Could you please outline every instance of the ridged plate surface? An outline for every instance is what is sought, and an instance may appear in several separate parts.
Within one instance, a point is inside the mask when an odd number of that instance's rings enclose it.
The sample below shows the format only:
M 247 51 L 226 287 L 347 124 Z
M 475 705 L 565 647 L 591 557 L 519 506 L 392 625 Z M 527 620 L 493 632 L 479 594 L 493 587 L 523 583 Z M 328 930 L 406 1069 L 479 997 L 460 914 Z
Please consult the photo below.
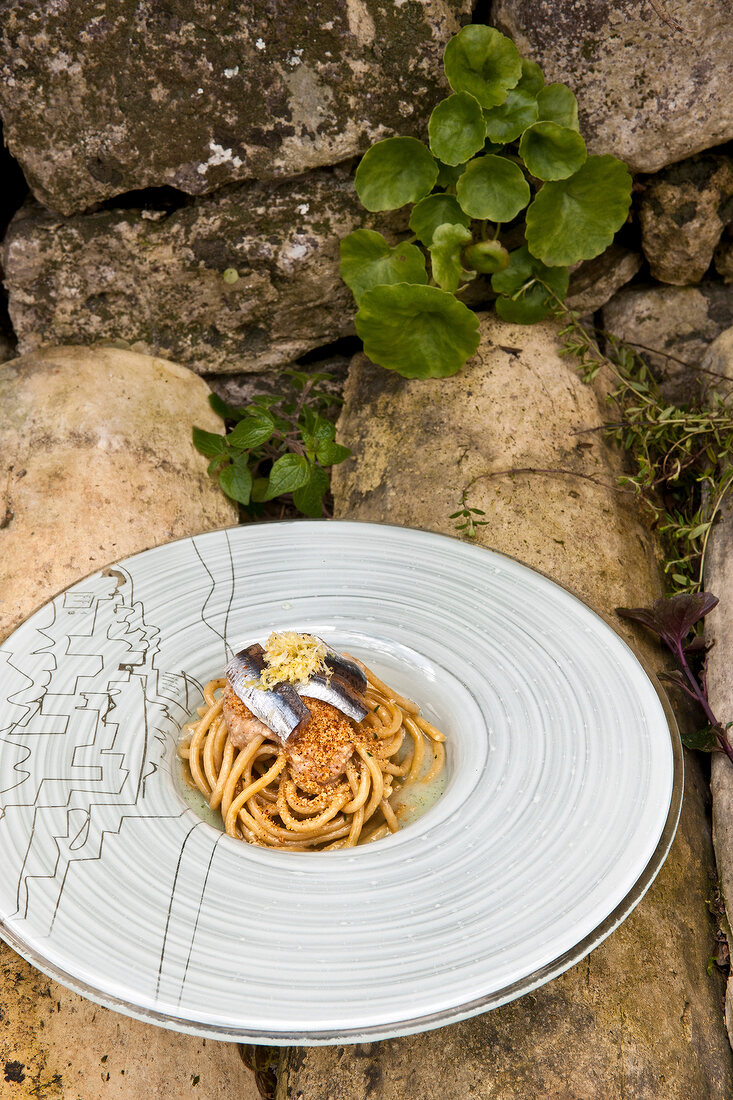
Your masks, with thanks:
M 511 559 L 452 539 L 407 529 L 354 523 L 301 521 L 230 529 L 179 541 L 132 557 L 73 586 L 36 613 L 0 647 L 0 931 L 9 944 L 47 973 L 101 1004 L 162 1025 L 214 1037 L 278 1043 L 355 1042 L 425 1030 L 484 1011 L 530 990 L 582 958 L 625 917 L 657 873 L 675 833 L 681 786 L 679 743 L 657 691 L 631 650 L 601 618 L 563 588 Z M 175 752 L 181 726 L 201 700 L 200 685 L 221 672 L 233 648 L 287 627 L 310 631 L 360 658 L 416 701 L 448 737 L 448 784 L 442 797 L 424 816 L 395 836 L 345 853 L 276 853 L 234 841 L 201 820 L 183 799 Z

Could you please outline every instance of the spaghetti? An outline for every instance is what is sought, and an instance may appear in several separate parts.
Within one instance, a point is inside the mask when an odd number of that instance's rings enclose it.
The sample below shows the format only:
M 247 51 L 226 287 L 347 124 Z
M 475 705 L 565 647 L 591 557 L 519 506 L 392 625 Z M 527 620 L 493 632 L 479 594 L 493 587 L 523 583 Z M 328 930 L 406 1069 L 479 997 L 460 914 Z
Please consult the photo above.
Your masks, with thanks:
M 316 753 L 310 748 L 310 760 L 342 751 L 344 744 L 351 745 L 341 776 L 325 784 L 298 766 L 299 738 L 292 749 L 275 737 L 259 733 L 241 748 L 233 742 L 224 713 L 225 678 L 209 681 L 204 690 L 205 706 L 199 708 L 199 720 L 185 727 L 189 735 L 179 747 L 179 755 L 188 763 L 188 781 L 202 793 L 211 808 L 220 812 L 226 833 L 255 845 L 292 851 L 342 849 L 376 840 L 399 830 L 400 805 L 393 806 L 397 795 L 410 785 L 428 786 L 442 771 L 445 758 L 444 735 L 420 716 L 418 705 L 395 692 L 363 665 L 368 680 L 364 700 L 369 713 L 359 724 L 345 717 L 328 704 L 303 696 L 312 714 L 310 734 L 306 726 L 305 737 L 317 738 Z

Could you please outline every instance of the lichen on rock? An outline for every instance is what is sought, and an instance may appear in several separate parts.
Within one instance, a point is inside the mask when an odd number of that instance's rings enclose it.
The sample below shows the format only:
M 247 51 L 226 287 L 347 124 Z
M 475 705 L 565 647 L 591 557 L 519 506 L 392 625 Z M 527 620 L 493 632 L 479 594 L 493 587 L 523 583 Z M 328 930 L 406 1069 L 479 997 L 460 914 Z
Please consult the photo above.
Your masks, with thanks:
M 294 180 L 241 184 L 214 195 L 190 201 L 175 210 L 126 207 L 63 218 L 30 201 L 12 221 L 4 244 L 4 265 L 10 310 L 22 354 L 47 343 L 91 343 L 103 339 L 122 340 L 136 351 L 168 357 L 201 373 L 257 372 L 290 363 L 304 353 L 353 333 L 353 300 L 339 276 L 339 240 L 357 225 L 373 225 L 374 217 L 361 211 L 349 174 L 339 171 L 316 171 Z M 382 229 L 406 224 L 399 214 L 379 221 Z
M 32 0 L 4 6 L 0 54 L 0 106 L 11 151 L 21 163 L 35 196 L 51 209 L 69 215 L 115 195 L 147 187 L 168 185 L 190 194 L 202 194 L 237 180 L 290 176 L 361 153 L 374 141 L 396 131 L 417 131 L 444 90 L 441 63 L 442 48 L 471 10 L 470 0 L 415 0 L 387 5 L 374 0 L 351 0 L 347 3 L 285 4 L 259 0 L 230 5 L 201 0 L 171 5 L 123 0 L 103 8 L 90 0 L 41 5 Z

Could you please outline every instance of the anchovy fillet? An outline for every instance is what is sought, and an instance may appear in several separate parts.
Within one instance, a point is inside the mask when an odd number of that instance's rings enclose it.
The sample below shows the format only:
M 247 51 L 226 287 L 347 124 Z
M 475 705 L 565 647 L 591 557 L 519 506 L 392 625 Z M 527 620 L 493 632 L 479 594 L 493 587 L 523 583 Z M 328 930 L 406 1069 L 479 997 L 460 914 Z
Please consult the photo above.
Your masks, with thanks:
M 335 672 L 330 678 L 318 675 L 314 675 L 307 680 L 296 683 L 294 687 L 299 696 L 309 696 L 329 704 L 356 722 L 360 722 L 366 717 L 368 710 L 348 683 L 340 679 Z
M 333 673 L 337 675 L 359 694 L 364 694 L 367 688 L 367 678 L 362 669 L 353 661 L 336 652 L 330 648 L 324 659 L 327 666 Z
M 234 692 L 253 714 L 284 742 L 302 725 L 310 719 L 310 712 L 291 684 L 281 682 L 272 689 L 263 689 L 253 686 L 266 666 L 263 658 L 264 650 L 257 643 L 235 655 L 226 668 L 225 675 Z

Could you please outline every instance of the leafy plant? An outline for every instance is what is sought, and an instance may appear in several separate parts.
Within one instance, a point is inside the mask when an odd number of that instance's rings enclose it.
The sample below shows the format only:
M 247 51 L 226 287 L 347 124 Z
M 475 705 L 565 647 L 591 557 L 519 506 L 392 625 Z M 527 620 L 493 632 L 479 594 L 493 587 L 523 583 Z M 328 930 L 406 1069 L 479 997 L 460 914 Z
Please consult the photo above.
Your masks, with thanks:
M 724 499 L 733 485 L 733 472 L 728 463 L 733 450 L 733 413 L 720 393 L 712 393 L 703 404 L 672 404 L 662 396 L 659 385 L 639 351 L 603 330 L 590 330 L 554 295 L 555 315 L 564 323 L 559 336 L 565 341 L 563 351 L 577 358 L 585 379 L 590 382 L 603 367 L 616 378 L 616 386 L 608 398 L 615 411 L 604 427 L 608 435 L 625 451 L 631 468 L 618 481 L 636 494 L 661 538 L 664 555 L 664 569 L 672 592 L 695 592 L 701 588 L 709 536 Z M 599 341 L 604 343 L 605 353 L 599 348 Z M 552 288 L 545 282 L 548 295 Z
M 727 733 L 730 723 L 724 726 L 715 716 L 708 700 L 704 666 L 699 678 L 693 673 L 688 657 L 705 649 L 704 638 L 695 631 L 696 625 L 719 603 L 718 598 L 708 592 L 678 594 L 673 597 L 658 599 L 650 609 L 617 608 L 617 613 L 623 617 L 640 624 L 655 633 L 673 654 L 678 667 L 673 671 L 659 673 L 660 679 L 679 688 L 702 708 L 707 721 L 703 728 L 691 734 L 682 734 L 682 740 L 689 748 L 709 752 L 717 751 L 725 753 L 733 762 L 733 751 Z
M 287 371 L 293 390 L 292 394 L 257 395 L 247 407 L 233 407 L 214 394 L 208 399 L 214 411 L 231 425 L 225 436 L 193 427 L 193 445 L 209 459 L 209 473 L 216 478 L 225 494 L 240 504 L 249 515 L 261 515 L 265 503 L 285 497 L 289 498 L 296 509 L 307 516 L 318 517 L 324 513 L 323 501 L 330 484 L 328 468 L 345 460 L 351 453 L 349 449 L 335 442 L 336 426 L 327 414 L 339 400 L 322 385 L 331 379 L 328 374 Z
M 414 204 L 408 221 L 413 237 L 395 246 L 374 230 L 357 229 L 341 242 L 341 274 L 357 302 L 356 327 L 368 358 L 411 379 L 452 375 L 474 354 L 480 342 L 475 314 L 456 296 L 476 277 L 490 276 L 498 314 L 508 321 L 531 324 L 548 316 L 567 290 L 570 265 L 602 253 L 626 218 L 631 199 L 631 177 L 622 162 L 611 156 L 589 156 L 578 128 L 577 102 L 571 89 L 561 84 L 546 84 L 539 65 L 521 57 L 513 42 L 494 28 L 473 24 L 462 29 L 445 47 L 444 68 L 452 93 L 434 108 L 428 124 L 428 146 L 414 137 L 391 137 L 372 145 L 359 164 L 354 182 L 361 202 L 368 211 L 387 211 Z

